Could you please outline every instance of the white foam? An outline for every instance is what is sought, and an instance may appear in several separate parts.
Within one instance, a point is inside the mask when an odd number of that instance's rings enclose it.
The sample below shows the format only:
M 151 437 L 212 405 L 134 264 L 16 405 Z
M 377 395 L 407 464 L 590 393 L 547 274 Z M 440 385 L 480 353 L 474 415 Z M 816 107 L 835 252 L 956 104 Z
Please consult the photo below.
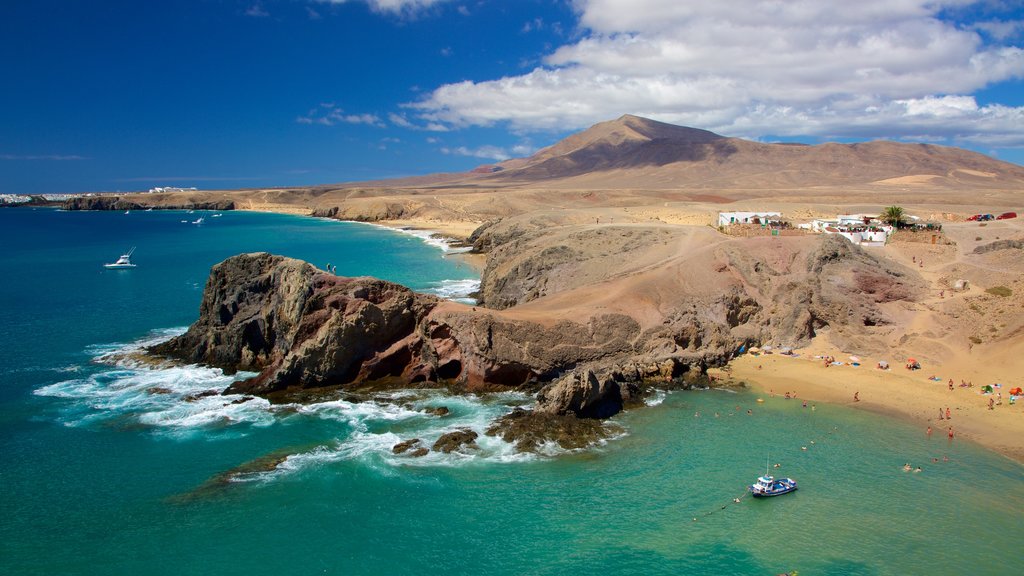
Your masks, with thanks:
M 362 401 L 335 399 L 309 404 L 272 405 L 267 399 L 222 393 L 235 380 L 254 375 L 243 373 L 228 377 L 219 369 L 197 366 L 156 367 L 130 364 L 124 352 L 143 348 L 181 332 L 182 328 L 155 332 L 137 342 L 90 346 L 95 362 L 117 362 L 99 369 L 90 368 L 80 377 L 61 381 L 36 389 L 35 395 L 57 399 L 62 403 L 58 418 L 64 425 L 77 426 L 124 420 L 177 438 L 211 437 L 228 439 L 243 435 L 249 426 L 269 426 L 286 419 L 296 418 L 338 422 L 337 437 L 315 449 L 290 455 L 272 470 L 241 474 L 232 480 L 242 482 L 270 479 L 338 461 L 354 460 L 388 474 L 403 466 L 460 466 L 476 463 L 511 463 L 568 453 L 554 443 L 544 444 L 537 454 L 520 454 L 510 442 L 484 434 L 494 421 L 518 406 L 532 404 L 532 396 L 519 392 L 454 395 L 443 389 L 398 390 L 376 394 L 374 400 Z M 476 448 L 465 448 L 447 454 L 431 450 L 425 457 L 393 454 L 392 447 L 403 441 L 417 437 L 429 449 L 443 434 L 466 429 L 477 432 Z M 427 410 L 442 407 L 449 409 L 443 417 Z
M 438 296 L 442 298 L 470 304 L 475 304 L 476 300 L 470 296 L 479 291 L 481 283 L 480 279 L 461 279 L 457 280 L 444 280 L 433 284 L 428 288 L 424 292 Z
M 667 396 L 667 391 L 658 389 L 660 390 L 654 390 L 654 394 L 645 399 L 645 405 L 650 407 L 657 406 L 663 403 Z

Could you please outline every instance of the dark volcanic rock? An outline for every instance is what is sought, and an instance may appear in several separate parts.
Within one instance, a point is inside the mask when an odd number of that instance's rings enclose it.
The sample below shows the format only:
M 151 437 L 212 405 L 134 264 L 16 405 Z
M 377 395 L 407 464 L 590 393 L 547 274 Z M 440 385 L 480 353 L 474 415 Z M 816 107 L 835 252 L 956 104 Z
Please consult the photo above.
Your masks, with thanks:
M 200 318 L 185 334 L 152 348 L 152 352 L 232 370 L 249 370 L 261 372 L 257 377 L 233 384 L 227 392 L 264 394 L 294 386 L 306 388 L 399 377 L 406 381 L 427 380 L 433 369 L 417 362 L 422 342 L 416 335 L 418 323 L 438 301 L 431 296 L 418 295 L 404 287 L 371 278 L 341 278 L 323 272 L 304 262 L 263 253 L 235 256 L 213 267 L 200 308 Z
M 583 419 L 569 415 L 527 410 L 518 408 L 497 420 L 486 430 L 486 435 L 501 437 L 504 441 L 515 444 L 518 451 L 537 453 L 545 443 L 553 442 L 565 450 L 574 450 L 589 447 L 617 432 L 618 428 L 594 419 Z
M 171 209 L 186 210 L 204 210 L 227 211 L 235 209 L 234 202 L 229 200 L 209 201 L 194 201 L 171 205 L 162 205 L 150 204 L 144 201 L 127 200 L 117 196 L 84 196 L 71 198 L 64 202 L 62 207 L 66 210 L 140 210 L 150 208 L 157 210 Z
M 422 444 L 421 440 L 417 438 L 413 438 L 396 444 L 392 448 L 392 452 L 395 454 L 408 454 L 415 457 L 422 456 L 429 452 Z
M 469 429 L 462 429 L 444 434 L 433 444 L 432 449 L 439 452 L 448 453 L 458 450 L 464 446 L 473 449 L 477 448 L 475 440 L 479 437 L 478 433 Z

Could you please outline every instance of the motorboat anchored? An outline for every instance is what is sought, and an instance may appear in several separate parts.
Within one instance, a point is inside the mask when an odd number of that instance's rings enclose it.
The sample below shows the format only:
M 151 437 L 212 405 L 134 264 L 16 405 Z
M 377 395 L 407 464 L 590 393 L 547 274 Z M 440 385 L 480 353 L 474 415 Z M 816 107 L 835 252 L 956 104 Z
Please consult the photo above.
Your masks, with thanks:
M 104 267 L 108 269 L 123 269 L 134 268 L 137 266 L 131 262 L 130 258 L 136 248 L 132 247 L 127 253 L 121 255 L 116 262 L 104 264 Z
M 797 490 L 797 485 L 796 481 L 790 478 L 784 478 L 776 479 L 767 473 L 763 476 L 759 477 L 756 483 L 749 487 L 753 497 L 767 497 L 785 494 Z

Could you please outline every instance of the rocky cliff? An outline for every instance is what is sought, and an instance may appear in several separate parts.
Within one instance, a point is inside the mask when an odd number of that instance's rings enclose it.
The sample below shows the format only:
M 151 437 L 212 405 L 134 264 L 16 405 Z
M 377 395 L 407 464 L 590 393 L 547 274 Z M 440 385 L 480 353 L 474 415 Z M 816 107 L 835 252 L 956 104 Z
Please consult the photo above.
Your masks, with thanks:
M 150 208 L 157 209 L 204 210 L 226 211 L 235 209 L 235 203 L 229 200 L 209 201 L 191 201 L 172 205 L 158 204 L 149 204 L 144 201 L 127 200 L 117 196 L 82 196 L 68 199 L 63 204 L 62 208 L 66 210 L 141 210 Z
M 488 274 L 507 277 L 485 279 L 484 300 L 508 306 L 504 311 L 451 303 L 375 278 L 340 278 L 297 260 L 261 253 L 234 256 L 212 268 L 197 321 L 182 335 L 150 349 L 152 353 L 234 370 L 256 371 L 258 376 L 234 383 L 227 392 L 266 395 L 291 388 L 388 386 L 401 387 L 437 382 L 470 391 L 517 388 L 537 391 L 537 403 L 530 415 L 517 414 L 496 423 L 494 433 L 529 446 L 538 440 L 531 423 L 560 436 L 577 428 L 562 417 L 605 418 L 638 401 L 653 380 L 668 388 L 700 382 L 708 367 L 726 364 L 742 344 L 802 345 L 824 328 L 838 338 L 858 339 L 860 349 L 870 349 L 872 331 L 891 323 L 887 306 L 915 298 L 921 291 L 920 280 L 911 271 L 886 263 L 837 236 L 768 241 L 719 239 L 713 230 L 682 238 L 693 250 L 679 250 L 661 230 L 627 229 L 572 232 L 574 258 L 552 258 L 561 249 L 551 230 L 536 229 L 505 240 L 488 261 Z M 644 259 L 652 244 L 662 245 L 664 253 L 652 262 Z M 604 275 L 590 279 L 594 265 Z M 624 262 L 620 268 L 608 268 L 611 261 Z

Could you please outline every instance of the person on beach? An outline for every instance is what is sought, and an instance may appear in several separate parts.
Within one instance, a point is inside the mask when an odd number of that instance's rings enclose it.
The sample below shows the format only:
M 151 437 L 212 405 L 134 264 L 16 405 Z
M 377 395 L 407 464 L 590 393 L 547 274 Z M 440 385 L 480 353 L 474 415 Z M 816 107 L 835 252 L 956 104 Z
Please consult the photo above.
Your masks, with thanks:
M 909 463 L 905 463 L 904 467 L 903 465 L 903 469 L 906 473 L 907 472 L 911 471 L 912 468 L 910 464 Z
M 948 385 L 949 392 L 954 390 L 954 384 L 953 379 L 950 379 Z
M 931 436 L 933 431 L 931 426 L 928 426 L 927 428 L 926 435 L 930 437 Z
M 945 413 L 946 420 L 951 420 L 951 414 L 950 409 L 951 408 L 947 407 Z
M 939 409 L 939 420 L 943 420 L 943 412 L 941 406 Z
M 954 432 L 952 427 L 949 427 L 948 430 L 948 437 L 949 439 L 953 439 L 954 437 Z
M 858 391 L 854 393 L 853 399 L 855 402 L 859 402 L 859 391 Z
M 991 396 L 988 401 L 988 409 L 990 410 L 994 410 L 994 400 Z

